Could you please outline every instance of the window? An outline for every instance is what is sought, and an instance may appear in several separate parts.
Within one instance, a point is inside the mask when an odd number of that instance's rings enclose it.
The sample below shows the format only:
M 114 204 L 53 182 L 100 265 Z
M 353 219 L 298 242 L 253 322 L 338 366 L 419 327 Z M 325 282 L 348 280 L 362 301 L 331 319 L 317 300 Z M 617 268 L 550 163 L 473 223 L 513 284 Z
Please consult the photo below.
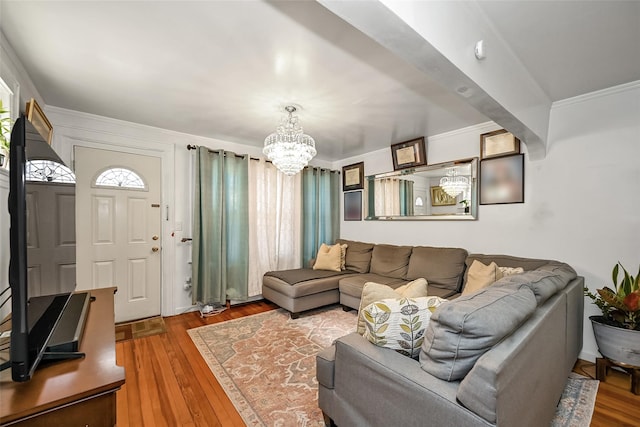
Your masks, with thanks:
M 420 207 L 424 206 L 423 198 L 420 196 L 418 196 L 415 201 L 415 206 Z
M 143 190 L 147 188 L 142 178 L 135 172 L 129 169 L 118 167 L 114 167 L 106 170 L 99 174 L 95 181 L 94 185 L 101 187 L 112 187 L 128 189 L 134 189 Z
M 26 181 L 44 182 L 75 183 L 75 175 L 69 168 L 64 165 L 54 161 L 48 160 L 31 160 L 26 163 L 25 171 Z

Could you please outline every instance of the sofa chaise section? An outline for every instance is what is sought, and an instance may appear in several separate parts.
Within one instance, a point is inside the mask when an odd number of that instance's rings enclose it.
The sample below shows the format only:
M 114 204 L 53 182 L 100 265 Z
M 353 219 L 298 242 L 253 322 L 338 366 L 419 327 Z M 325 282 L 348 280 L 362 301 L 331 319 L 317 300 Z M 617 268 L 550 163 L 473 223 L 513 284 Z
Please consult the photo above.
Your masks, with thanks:
M 337 272 L 333 271 L 306 269 L 288 270 L 269 272 L 263 276 L 262 296 L 290 312 L 294 319 L 302 312 L 327 305 L 338 303 L 340 299 L 338 289 L 339 279 L 355 274 L 353 271 L 348 270 Z

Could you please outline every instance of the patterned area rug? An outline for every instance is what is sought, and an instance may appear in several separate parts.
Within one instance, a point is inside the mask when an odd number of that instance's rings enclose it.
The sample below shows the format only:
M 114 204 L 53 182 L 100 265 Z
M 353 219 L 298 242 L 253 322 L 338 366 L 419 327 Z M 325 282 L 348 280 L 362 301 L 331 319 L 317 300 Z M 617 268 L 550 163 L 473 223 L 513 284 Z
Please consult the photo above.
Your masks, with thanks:
M 324 426 L 322 414 L 317 405 L 317 382 L 315 376 L 315 357 L 318 351 L 330 345 L 334 340 L 355 330 L 356 318 L 355 311 L 345 312 L 339 307 L 317 310 L 294 320 L 282 309 L 188 330 L 189 334 L 204 359 L 245 422 L 249 426 Z M 589 426 L 593 411 L 599 382 L 573 373 L 568 381 L 552 426 L 557 427 Z
M 589 426 L 592 418 L 599 384 L 599 380 L 593 380 L 578 374 L 572 372 L 569 377 L 556 412 L 556 415 L 551 425 L 553 427 L 580 427 Z
M 134 322 L 119 324 L 115 327 L 116 342 L 156 335 L 166 333 L 166 327 L 162 317 L 158 316 Z

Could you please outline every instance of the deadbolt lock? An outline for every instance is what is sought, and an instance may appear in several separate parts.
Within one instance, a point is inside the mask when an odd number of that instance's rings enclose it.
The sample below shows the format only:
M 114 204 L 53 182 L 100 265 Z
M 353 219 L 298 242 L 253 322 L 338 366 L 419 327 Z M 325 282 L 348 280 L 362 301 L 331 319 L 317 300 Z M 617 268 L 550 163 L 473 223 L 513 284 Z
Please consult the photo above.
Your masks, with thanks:
M 152 238 L 152 240 L 156 241 L 157 239 L 158 241 L 159 237 L 158 235 L 154 235 Z

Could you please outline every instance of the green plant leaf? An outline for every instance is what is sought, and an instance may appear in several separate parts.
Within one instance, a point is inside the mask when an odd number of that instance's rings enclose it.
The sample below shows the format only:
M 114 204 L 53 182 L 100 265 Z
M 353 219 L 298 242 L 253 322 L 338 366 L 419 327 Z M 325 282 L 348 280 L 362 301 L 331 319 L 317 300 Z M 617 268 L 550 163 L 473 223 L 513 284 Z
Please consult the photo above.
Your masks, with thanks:
M 618 283 L 617 281 L 619 269 L 619 263 L 617 263 L 614 267 L 612 273 L 612 280 L 615 288 L 617 289 L 618 287 Z

